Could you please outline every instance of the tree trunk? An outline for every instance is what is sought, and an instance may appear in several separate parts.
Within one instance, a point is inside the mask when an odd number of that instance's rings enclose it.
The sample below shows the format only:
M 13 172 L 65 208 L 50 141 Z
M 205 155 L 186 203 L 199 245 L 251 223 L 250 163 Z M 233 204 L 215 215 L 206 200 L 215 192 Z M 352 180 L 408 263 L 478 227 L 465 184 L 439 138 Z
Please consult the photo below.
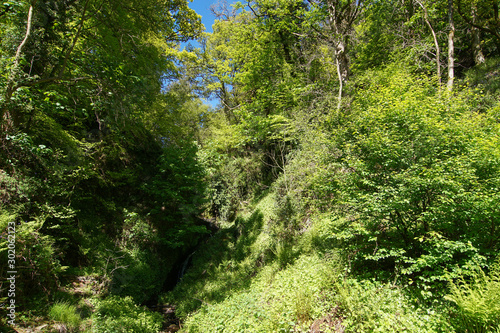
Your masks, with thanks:
M 339 1 L 329 0 L 327 2 L 328 22 L 333 39 L 330 36 L 330 44 L 334 46 L 334 52 L 339 84 L 337 112 L 340 109 L 343 95 L 343 90 L 344 84 L 348 79 L 350 75 L 349 66 L 349 61 L 347 53 L 348 38 L 352 28 L 352 25 L 359 12 L 359 8 L 357 6 L 361 5 L 362 1 L 351 0 L 346 4 L 342 5 Z
M 338 102 L 337 109 L 338 111 L 340 108 L 343 95 L 343 91 L 344 83 L 348 80 L 349 76 L 349 63 L 347 55 L 345 51 L 345 45 L 344 41 L 340 40 L 336 44 L 335 51 L 335 55 L 336 65 L 339 82 Z
M 453 88 L 454 78 L 454 39 L 455 29 L 453 15 L 453 0 L 448 0 L 448 7 L 449 25 L 450 25 L 449 29 L 448 40 L 448 76 L 447 87 L 450 92 Z
M 36 3 L 36 0 L 29 8 L 28 13 L 26 29 L 25 35 L 18 47 L 14 58 L 14 62 L 11 69 L 7 83 L 6 89 L 4 97 L 4 102 L 0 107 L 0 123 L 2 124 L 1 128 L 4 133 L 8 132 L 15 126 L 13 119 L 14 118 L 9 109 L 9 105 L 13 94 L 18 88 L 16 86 L 15 81 L 18 69 L 22 51 L 31 33 L 32 20 L 33 14 L 33 8 Z
M 426 8 L 423 3 L 419 0 L 415 0 L 422 8 L 424 12 L 424 18 L 426 23 L 431 31 L 433 38 L 436 50 L 436 64 L 437 74 L 439 85 L 440 87 L 441 85 L 441 78 L 440 57 L 440 49 L 436 34 L 429 20 L 428 13 Z
M 471 26 L 473 55 L 476 66 L 485 62 L 485 58 L 481 47 L 481 30 L 474 26 Z M 476 23 L 477 10 L 476 7 L 473 7 L 472 12 L 472 21 L 475 25 Z

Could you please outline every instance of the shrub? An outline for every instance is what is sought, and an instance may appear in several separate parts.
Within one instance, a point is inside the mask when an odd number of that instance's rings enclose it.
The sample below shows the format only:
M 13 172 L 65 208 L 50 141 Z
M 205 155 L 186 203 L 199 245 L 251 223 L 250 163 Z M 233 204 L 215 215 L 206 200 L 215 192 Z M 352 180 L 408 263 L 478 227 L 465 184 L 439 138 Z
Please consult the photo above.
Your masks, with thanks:
M 16 278 L 16 294 L 19 300 L 18 306 L 26 306 L 30 300 L 37 296 L 43 295 L 48 296 L 50 290 L 56 288 L 59 282 L 58 275 L 67 268 L 60 264 L 57 248 L 53 237 L 41 233 L 40 229 L 45 222 L 43 218 L 37 217 L 31 221 L 18 222 L 20 218 L 15 214 L 9 214 L 6 212 L 0 212 L 0 226 L 1 230 L 0 241 L 0 261 L 6 263 L 8 258 L 12 258 L 12 254 L 9 250 L 11 246 L 9 240 L 13 240 L 14 238 L 9 239 L 7 226 L 11 227 L 15 226 L 15 261 L 16 267 L 24 267 L 24 269 L 20 269 Z M 7 265 L 0 267 L 0 272 L 6 277 Z
M 437 332 L 450 332 L 450 328 L 442 316 L 429 309 L 425 311 L 416 307 L 399 287 L 388 284 L 385 285 L 367 280 L 360 281 L 349 279 L 338 285 L 338 290 L 337 301 L 346 318 L 343 324 L 346 328 L 346 332 L 420 332 L 424 333 Z
M 136 305 L 130 297 L 121 298 L 116 296 L 112 296 L 98 302 L 96 307 L 96 311 L 92 317 L 93 321 L 92 333 L 151 333 L 158 332 L 161 328 L 163 319 L 161 314 L 157 313 L 153 313 Z
M 337 156 L 332 150 L 332 171 L 316 181 L 324 183 L 334 197 L 338 196 L 335 205 L 346 222 L 332 230 L 332 234 L 350 236 L 337 243 L 348 250 L 351 258 L 355 257 L 359 267 L 367 271 L 401 272 L 424 288 L 440 289 L 446 281 L 446 270 L 453 274 L 458 274 L 457 267 L 464 270 L 476 261 L 485 262 L 498 250 L 499 244 L 495 224 L 500 216 L 494 203 L 499 201 L 500 170 L 499 125 L 490 114 L 476 112 L 476 96 L 468 90 L 457 93 L 452 98 L 437 92 L 433 83 L 425 77 L 417 77 L 390 66 L 382 72 L 371 73 L 359 82 L 365 89 L 356 98 L 348 122 L 339 126 L 333 138 L 342 154 Z
M 159 292 L 163 284 L 164 278 L 168 273 L 169 266 L 158 253 L 159 236 L 157 230 L 145 219 L 135 212 L 131 212 L 124 210 L 125 219 L 123 225 L 123 229 L 118 243 L 119 247 L 115 253 L 110 252 L 105 268 L 109 290 L 112 294 L 124 297 L 131 296 L 136 303 L 143 303 Z
M 500 328 L 500 265 L 498 262 L 487 275 L 480 267 L 476 272 L 472 278 L 467 280 L 463 277 L 456 282 L 450 280 L 450 294 L 445 297 L 455 304 L 458 310 L 457 313 L 458 317 L 456 321 L 457 330 L 465 332 L 485 332 L 498 331 Z

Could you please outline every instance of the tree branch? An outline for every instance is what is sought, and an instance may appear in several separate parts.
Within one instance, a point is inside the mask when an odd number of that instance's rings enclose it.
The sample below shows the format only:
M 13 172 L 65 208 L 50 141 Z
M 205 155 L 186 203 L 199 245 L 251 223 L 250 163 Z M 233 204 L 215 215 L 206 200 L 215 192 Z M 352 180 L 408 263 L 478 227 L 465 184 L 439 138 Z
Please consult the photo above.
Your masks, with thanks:
M 17 84 L 14 84 L 14 80 L 15 72 L 19 65 L 19 61 L 21 56 L 21 53 L 26 43 L 31 31 L 31 27 L 33 12 L 33 8 L 36 3 L 36 0 L 30 7 L 28 14 L 28 20 L 26 34 L 23 40 L 17 49 L 14 61 L 14 66 L 11 72 L 5 95 L 5 101 L 9 102 L 12 97 L 13 93 L 22 87 L 29 87 L 44 83 L 60 81 L 77 81 L 89 78 L 63 79 L 63 76 L 67 66 L 70 56 L 74 49 L 83 29 L 86 18 L 87 11 L 90 0 L 86 0 L 83 10 L 78 29 L 72 41 L 71 45 L 66 52 L 64 58 L 62 66 L 59 72 L 56 76 L 28 82 L 21 82 Z
M 256 13 L 256 12 L 253 8 L 250 3 L 250 1 L 247 1 L 247 7 L 251 8 L 250 9 L 257 18 L 261 18 L 262 16 Z
M 440 57 L 440 49 L 436 34 L 429 20 L 428 13 L 426 8 L 420 0 L 416 0 L 417 4 L 419 4 L 422 8 L 424 12 L 424 18 L 426 23 L 431 31 L 436 49 L 436 63 L 438 80 L 440 87 L 441 85 L 441 78 Z
M 8 102 L 12 96 L 12 95 L 16 89 L 14 89 L 14 81 L 15 73 L 18 67 L 19 67 L 19 63 L 22 51 L 30 35 L 31 31 L 32 20 L 33 14 L 33 8 L 36 3 L 36 0 L 30 6 L 28 12 L 27 24 L 25 36 L 24 38 L 17 48 L 13 66 L 9 77 L 5 95 L 6 102 Z
M 488 27 L 482 26 L 481 26 L 477 24 L 463 13 L 462 6 L 462 2 L 463 1 L 459 0 L 457 2 L 457 7 L 459 15 L 471 26 L 483 31 L 487 32 L 493 35 L 499 39 L 500 39 L 500 34 L 496 31 Z M 498 6 L 496 6 L 495 20 L 498 22 Z
M 36 3 L 36 0 L 29 8 L 26 32 L 25 36 L 21 43 L 18 47 L 16 53 L 14 63 L 14 67 L 18 67 L 20 57 L 22 50 L 24 47 L 31 32 L 32 19 L 33 13 L 33 7 Z

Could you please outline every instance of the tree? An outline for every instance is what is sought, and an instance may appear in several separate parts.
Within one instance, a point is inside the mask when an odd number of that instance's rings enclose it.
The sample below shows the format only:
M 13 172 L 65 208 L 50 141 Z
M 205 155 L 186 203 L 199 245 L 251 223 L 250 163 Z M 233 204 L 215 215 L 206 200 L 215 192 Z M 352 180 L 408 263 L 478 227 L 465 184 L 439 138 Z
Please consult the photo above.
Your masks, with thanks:
M 195 153 L 197 148 L 189 136 L 194 135 L 199 124 L 195 118 L 187 120 L 173 112 L 192 111 L 197 116 L 205 110 L 189 94 L 171 87 L 169 94 L 162 94 L 165 79 L 178 79 L 177 61 L 179 43 L 202 33 L 200 17 L 188 7 L 188 0 L 74 0 L 12 1 L 0 3 L 0 171 L 2 220 L 5 212 L 20 223 L 19 244 L 18 256 L 25 258 L 30 269 L 19 271 L 19 293 L 27 301 L 38 291 L 48 297 L 57 287 L 61 266 L 78 266 L 85 263 L 95 263 L 106 247 L 117 247 L 122 227 L 141 229 L 149 237 L 136 242 L 139 253 L 146 245 L 150 254 L 160 250 L 169 228 L 182 233 L 184 227 L 193 233 L 203 232 L 204 228 L 194 228 L 193 217 L 200 207 L 203 185 Z M 177 124 L 169 126 L 161 122 L 151 125 L 144 120 L 147 114 L 160 118 L 159 109 Z M 126 209 L 147 213 L 156 210 L 159 214 L 127 223 Z M 186 136 L 187 146 L 173 145 L 167 150 L 166 143 L 177 140 L 176 136 Z M 157 255 L 164 268 L 177 255 L 170 252 L 165 256 Z M 83 249 L 98 232 L 102 241 L 92 243 L 92 252 Z M 174 211 L 161 212 L 162 204 Z M 104 267 L 97 265 L 96 270 L 105 271 Z
M 476 64 L 481 64 L 485 62 L 485 58 L 481 45 L 481 30 L 476 27 L 472 25 L 471 27 L 472 33 L 472 45 L 474 57 L 474 60 Z M 473 6 L 471 16 L 473 24 L 477 21 L 477 9 Z
M 333 50 L 339 83 L 338 101 L 337 110 L 340 109 L 343 93 L 343 88 L 350 75 L 349 52 L 349 45 L 355 22 L 362 10 L 364 2 L 363 0 L 329 0 L 325 1 L 307 0 L 311 7 L 311 11 L 317 19 L 312 24 L 313 29 L 321 39 L 329 45 Z
M 448 19 L 449 23 L 448 44 L 448 78 L 447 87 L 450 92 L 453 88 L 454 76 L 454 41 L 455 31 L 454 16 L 453 18 L 454 13 L 453 0 L 448 0 Z
M 432 34 L 435 47 L 436 51 L 436 58 L 435 56 L 437 74 L 439 85 L 441 85 L 441 69 L 440 52 L 440 48 L 436 33 L 431 23 L 430 22 L 428 12 L 426 7 L 422 1 L 420 0 L 416 0 L 416 1 L 422 9 L 424 13 L 424 17 L 425 21 L 429 28 Z
M 87 100 L 85 109 L 93 109 L 89 104 L 95 105 L 105 103 L 124 113 L 124 105 L 115 99 L 121 88 L 132 89 L 145 99 L 160 91 L 162 77 L 166 74 L 172 73 L 174 56 L 172 50 L 178 42 L 183 41 L 198 34 L 201 28 L 199 18 L 187 5 L 185 0 L 110 1 L 102 2 L 90 0 L 64 2 L 50 1 L 45 2 L 33 1 L 19 6 L 16 15 L 25 15 L 27 21 L 22 40 L 17 45 L 15 54 L 9 64 L 9 53 L 3 53 L 3 62 L 7 63 L 6 71 L 7 81 L 2 90 L 0 105 L 4 125 L 11 128 L 26 124 L 28 120 L 21 107 L 14 101 L 16 93 L 22 88 L 28 93 L 36 95 L 43 100 L 43 93 L 50 90 L 63 91 L 75 86 L 83 86 L 93 91 L 83 99 Z M 0 18 L 5 28 L 4 36 L 13 45 L 19 37 L 12 36 L 14 19 L 5 15 Z M 79 94 L 73 90 L 70 94 Z
M 484 0 L 470 1 L 456 0 L 458 11 L 461 17 L 471 26 L 494 36 L 500 40 L 500 14 L 498 1 L 492 0 Z

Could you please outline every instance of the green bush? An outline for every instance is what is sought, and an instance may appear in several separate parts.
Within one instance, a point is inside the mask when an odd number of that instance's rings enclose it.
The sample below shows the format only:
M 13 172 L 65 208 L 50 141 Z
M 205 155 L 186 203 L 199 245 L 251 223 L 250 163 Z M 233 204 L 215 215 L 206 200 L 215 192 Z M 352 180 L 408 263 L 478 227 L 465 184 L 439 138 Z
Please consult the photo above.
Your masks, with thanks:
M 76 306 L 63 302 L 58 302 L 53 305 L 50 309 L 48 314 L 49 318 L 55 321 L 63 323 L 70 331 L 74 332 L 78 331 L 78 329 L 82 321 L 81 317 L 77 312 Z
M 18 305 L 25 306 L 36 297 L 41 295 L 48 297 L 49 291 L 54 289 L 59 285 L 58 277 L 60 273 L 64 271 L 66 267 L 61 266 L 57 249 L 53 236 L 45 235 L 39 231 L 45 222 L 43 218 L 37 217 L 31 221 L 19 222 L 19 217 L 14 214 L 9 214 L 6 212 L 0 212 L 0 226 L 3 235 L 0 239 L 0 260 L 6 264 L 9 256 L 10 243 L 7 234 L 8 231 L 7 226 L 15 225 L 15 246 L 15 267 L 24 267 L 24 269 L 19 269 L 16 278 L 16 293 L 18 301 Z M 7 265 L 3 265 L 0 269 L 0 272 L 6 277 Z
M 479 333 L 486 332 L 494 332 L 500 330 L 500 265 L 497 263 L 487 275 L 479 266 L 473 277 L 466 279 L 463 277 L 456 282 L 450 280 L 450 294 L 445 297 L 456 305 L 458 317 L 456 321 L 457 330 L 461 332 L 475 332 Z
M 337 236 L 337 245 L 343 247 L 359 268 L 369 272 L 400 272 L 419 284 L 423 289 L 431 287 L 437 290 L 446 282 L 446 272 L 457 276 L 476 262 L 485 263 L 499 248 L 495 225 L 500 216 L 495 204 L 500 198 L 500 142 L 498 122 L 490 114 L 476 112 L 478 96 L 466 89 L 451 96 L 437 90 L 431 79 L 418 77 L 389 65 L 384 71 L 369 72 L 357 82 L 365 87 L 353 102 L 352 112 L 347 121 L 336 128 L 332 138 L 338 149 L 332 152 L 330 172 L 323 174 L 315 183 L 329 191 L 335 199 L 334 208 L 345 220 L 331 231 L 332 237 Z
M 130 297 L 121 298 L 116 296 L 111 296 L 97 303 L 95 312 L 92 317 L 93 324 L 92 333 L 152 333 L 157 332 L 161 329 L 163 318 L 161 314 L 157 313 L 153 313 L 146 309 L 136 305 Z
M 109 291 L 114 295 L 118 295 L 123 297 L 128 296 L 132 297 L 136 303 L 141 303 L 149 300 L 152 296 L 160 291 L 167 271 L 163 267 L 164 263 L 149 250 L 134 249 L 125 253 L 122 258 L 115 260 L 114 264 L 119 266 L 108 268 L 112 273 L 112 277 Z
M 152 198 L 150 204 L 152 208 L 149 213 L 152 222 L 161 238 L 162 243 L 172 248 L 177 248 L 194 246 L 201 235 L 207 232 L 205 227 L 194 224 L 194 217 L 200 214 L 204 198 L 205 184 L 203 180 L 204 171 L 197 158 L 197 146 L 191 142 L 184 142 L 184 147 L 179 147 L 172 144 L 165 147 L 156 164 L 158 172 L 147 182 L 143 186 L 144 190 Z
M 224 221 L 229 221 L 234 219 L 241 203 L 249 198 L 257 192 L 263 181 L 263 166 L 261 153 L 252 153 L 246 156 L 231 158 L 217 152 L 207 149 L 200 152 L 199 157 L 206 171 L 206 180 L 208 184 L 207 197 L 209 201 L 209 213 L 214 217 L 219 218 Z
M 106 258 L 105 274 L 108 276 L 109 290 L 112 294 L 124 297 L 129 295 L 137 303 L 142 303 L 148 300 L 161 289 L 164 279 L 168 272 L 169 267 L 163 258 L 158 255 L 158 250 L 159 236 L 157 230 L 153 227 L 149 221 L 134 212 L 130 212 L 125 209 L 123 228 L 121 235 L 118 239 L 118 247 L 117 251 L 113 253 L 108 250 L 108 258 Z
M 447 323 L 445 318 L 430 309 L 421 309 L 412 304 L 402 289 L 394 285 L 389 284 L 385 285 L 367 280 L 360 281 L 349 279 L 338 285 L 337 301 L 346 318 L 343 323 L 346 328 L 346 332 L 355 332 L 359 333 L 368 332 L 410 332 L 414 333 L 419 332 L 425 333 L 436 332 L 451 332 L 452 328 Z

